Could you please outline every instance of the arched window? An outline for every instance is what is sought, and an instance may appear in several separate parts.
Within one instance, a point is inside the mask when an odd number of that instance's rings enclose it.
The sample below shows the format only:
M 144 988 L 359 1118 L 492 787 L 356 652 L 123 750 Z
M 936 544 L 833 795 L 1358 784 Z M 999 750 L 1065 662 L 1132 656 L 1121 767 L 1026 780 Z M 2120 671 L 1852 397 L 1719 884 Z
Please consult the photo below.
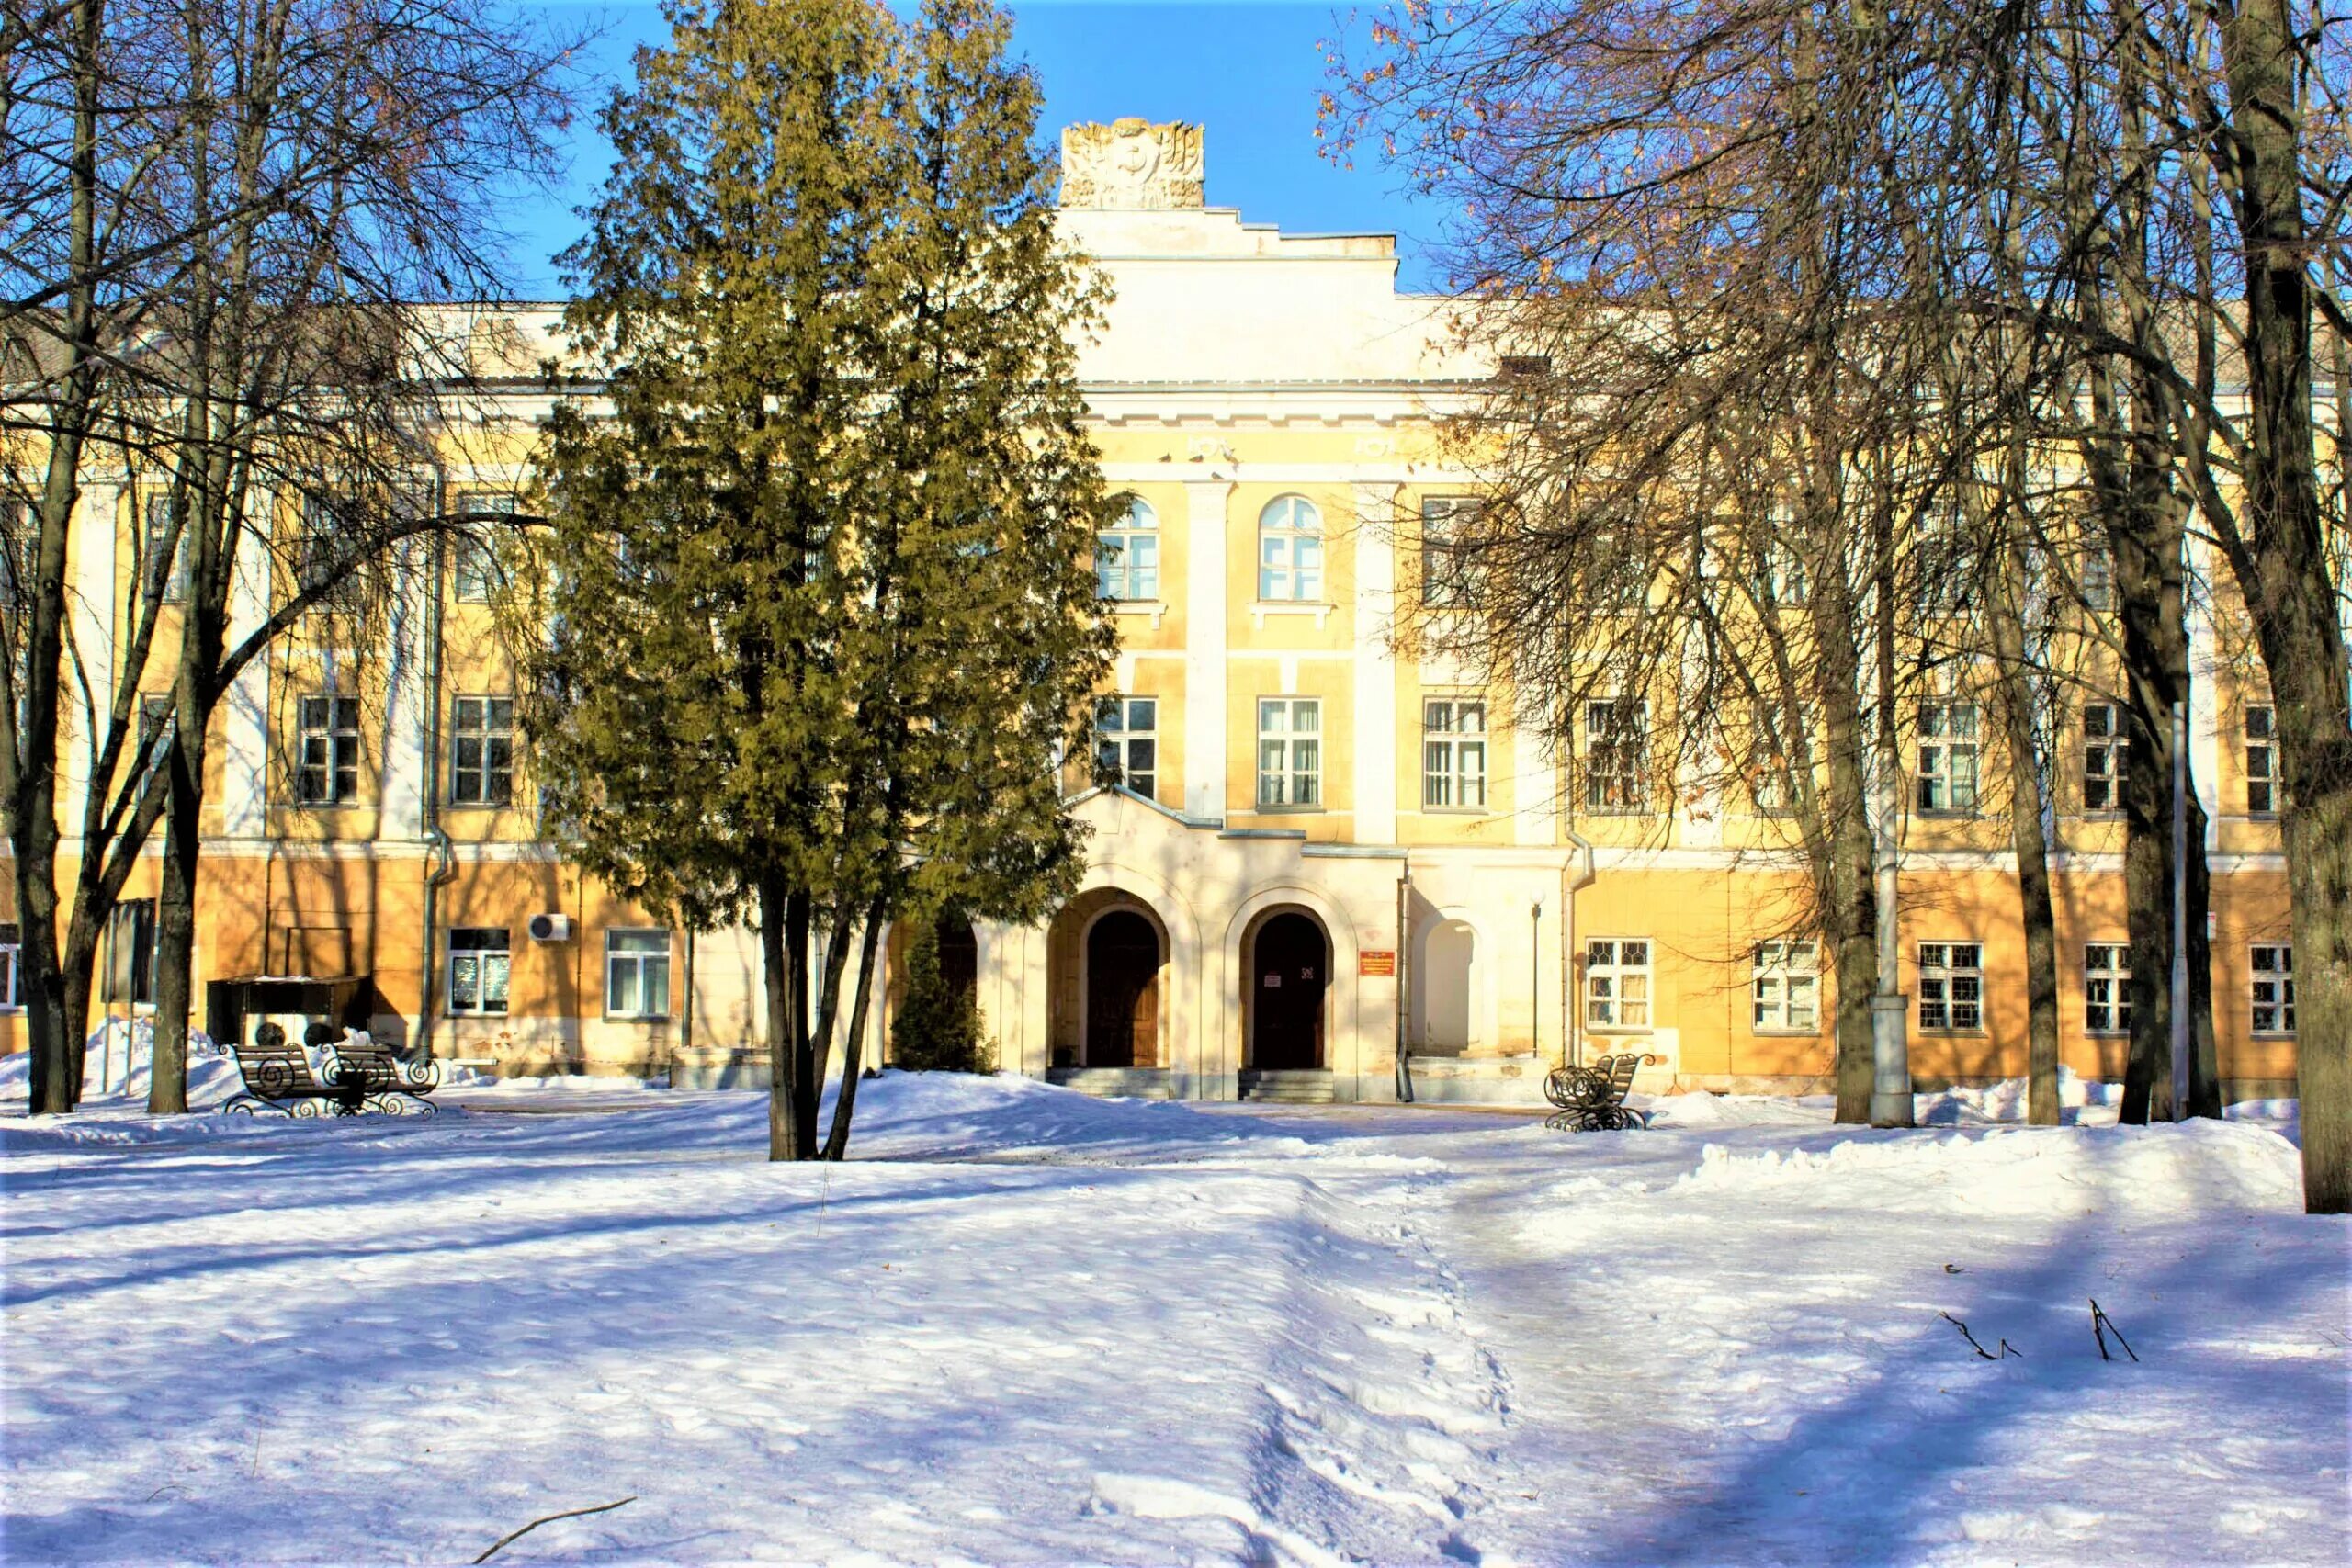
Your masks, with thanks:
M 1275 499 L 1261 511 L 1259 526 L 1260 554 L 1259 599 L 1270 602 L 1317 601 L 1323 595 L 1323 540 L 1320 515 L 1313 504 L 1301 496 L 1286 495 Z
M 1125 601 L 1151 601 L 1159 597 L 1157 516 L 1152 508 L 1139 498 L 1133 500 L 1116 526 L 1098 534 L 1098 592 L 1102 598 Z

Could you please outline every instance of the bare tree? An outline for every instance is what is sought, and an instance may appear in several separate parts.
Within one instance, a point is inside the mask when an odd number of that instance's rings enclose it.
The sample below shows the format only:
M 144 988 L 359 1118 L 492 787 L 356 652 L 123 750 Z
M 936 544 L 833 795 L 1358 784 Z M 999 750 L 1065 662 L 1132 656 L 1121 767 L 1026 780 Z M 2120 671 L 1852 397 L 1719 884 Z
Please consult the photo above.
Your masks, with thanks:
M 565 107 L 565 46 L 489 4 L 379 0 L 358 8 L 301 0 L 225 7 L 208 0 L 132 6 L 115 0 L 89 39 L 94 167 L 120 172 L 113 186 L 89 181 L 92 209 L 137 211 L 108 254 L 90 254 L 83 291 L 113 303 L 106 334 L 89 333 L 90 390 L 37 374 L 12 387 L 13 407 L 48 408 L 52 431 L 74 424 L 69 490 L 93 462 L 146 493 L 132 531 L 135 570 L 108 648 L 79 650 L 44 629 L 51 585 L 44 579 L 13 669 L 37 693 L 61 664 L 78 672 L 93 755 L 81 821 L 84 867 L 62 935 L 55 930 L 54 732 L 30 707 L 0 764 L 16 764 L 12 809 L 40 1110 L 66 1110 L 77 1095 L 93 968 L 109 911 L 152 826 L 168 827 L 158 950 L 156 1110 L 182 1110 L 196 869 L 208 730 L 226 693 L 251 660 L 322 605 L 375 629 L 390 590 L 380 570 L 402 542 L 445 526 L 432 499 L 432 467 L 456 427 L 444 404 L 469 374 L 477 300 L 496 300 L 504 269 L 497 204 L 515 182 L 547 173 Z M 10 325 L 32 367 L 73 359 L 44 295 L 54 282 L 31 270 L 17 277 Z M 233 603 L 242 584 L 258 584 L 266 611 L 241 623 Z M 109 112 L 104 96 L 136 81 L 139 112 Z M 171 687 L 166 718 L 141 700 L 157 683 Z M 66 449 L 52 434 L 46 447 L 55 491 Z M 74 513 L 70 496 L 54 519 L 60 553 Z M 143 271 L 120 254 L 145 249 L 169 259 Z

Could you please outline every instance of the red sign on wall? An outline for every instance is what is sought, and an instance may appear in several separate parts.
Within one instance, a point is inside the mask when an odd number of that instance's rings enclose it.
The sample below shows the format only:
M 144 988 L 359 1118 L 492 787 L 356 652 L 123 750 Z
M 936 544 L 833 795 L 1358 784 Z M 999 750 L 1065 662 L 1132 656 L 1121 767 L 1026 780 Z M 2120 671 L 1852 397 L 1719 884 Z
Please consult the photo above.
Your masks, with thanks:
M 1359 955 L 1359 975 L 1364 976 L 1393 976 L 1396 973 L 1396 953 L 1392 950 L 1362 950 Z

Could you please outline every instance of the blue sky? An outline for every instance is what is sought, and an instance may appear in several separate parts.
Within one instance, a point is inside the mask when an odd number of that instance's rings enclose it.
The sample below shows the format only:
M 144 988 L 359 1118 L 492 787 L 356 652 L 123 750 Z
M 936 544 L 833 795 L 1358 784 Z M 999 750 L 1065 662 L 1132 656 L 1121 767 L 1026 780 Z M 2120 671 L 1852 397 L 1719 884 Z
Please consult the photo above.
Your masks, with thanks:
M 1419 290 L 1438 286 L 1422 252 L 1436 225 L 1429 209 L 1396 196 L 1394 177 L 1374 160 L 1346 170 L 1318 156 L 1314 134 L 1324 69 L 1317 40 L 1340 36 L 1350 13 L 1324 0 L 1227 0 L 1185 4 L 1129 0 L 1029 0 L 1015 5 L 1014 50 L 1038 68 L 1047 98 L 1042 132 L 1051 140 L 1064 123 L 1129 116 L 1199 121 L 1206 127 L 1206 195 L 1214 205 L 1238 207 L 1247 221 L 1276 223 L 1288 231 L 1396 231 L 1402 258 L 1399 287 Z M 552 298 L 560 288 L 549 257 L 580 231 L 572 209 L 589 199 L 609 164 L 610 151 L 584 114 L 576 130 L 569 186 L 548 198 L 527 202 L 513 214 L 517 279 L 526 294 Z M 656 4 L 558 6 L 564 17 L 602 17 L 606 27 L 595 62 L 609 80 L 626 75 L 634 46 L 665 36 Z M 590 95 L 590 104 L 600 106 L 608 88 L 601 84 Z

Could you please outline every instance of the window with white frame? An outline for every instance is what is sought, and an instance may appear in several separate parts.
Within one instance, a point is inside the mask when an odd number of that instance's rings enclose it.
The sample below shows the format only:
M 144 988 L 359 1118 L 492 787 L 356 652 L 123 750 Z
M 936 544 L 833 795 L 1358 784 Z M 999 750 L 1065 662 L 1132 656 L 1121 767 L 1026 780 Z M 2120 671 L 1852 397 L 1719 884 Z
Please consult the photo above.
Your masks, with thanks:
M 19 925 L 11 922 L 0 925 L 0 1010 L 18 1010 L 23 1007 L 20 956 L 21 934 Z
M 2297 1032 L 2292 947 L 2286 944 L 2254 944 L 2251 949 L 2251 1024 L 2254 1033 L 2267 1035 L 2292 1035 Z
M 1765 546 L 1761 587 L 1766 603 L 1781 607 L 1803 607 L 1809 602 L 1809 577 L 1804 558 L 1792 546 L 1783 540 L 1774 539 Z
M 1646 702 L 1637 699 L 1590 700 L 1585 705 L 1584 810 L 1595 814 L 1638 814 L 1645 808 Z
M 1972 1032 L 1983 1030 L 1983 976 L 1981 943 L 1972 942 L 1928 942 L 1919 946 L 1919 1026 L 1923 1032 Z
M 667 930 L 612 930 L 605 934 L 605 1014 L 613 1018 L 662 1019 L 669 1016 L 670 996 L 671 934 Z
M 0 606 L 15 614 L 28 601 L 33 576 L 34 530 L 30 509 L 21 498 L 0 496 Z
M 2274 815 L 2278 808 L 2278 753 L 2274 708 L 2268 705 L 2251 705 L 2245 708 L 2245 726 L 2246 788 L 2246 809 L 2250 815 L 2262 816 Z
M 2121 707 L 2113 704 L 2094 703 L 2085 705 L 2083 719 L 2083 805 L 2086 811 L 2102 812 L 2120 809 L 2128 745 Z
M 172 498 L 168 491 L 149 492 L 143 502 L 142 558 L 149 584 L 157 585 L 161 603 L 178 604 L 186 599 L 188 582 L 187 564 L 192 555 L 185 537 L 174 535 L 172 520 Z
M 348 525 L 342 505 L 313 495 L 303 500 L 296 554 L 294 576 L 297 590 L 307 591 L 334 585 L 326 596 L 330 600 L 345 597 L 351 586 L 347 578 L 337 582 L 337 574 L 346 569 L 343 555 Z
M 458 536 L 452 549 L 452 581 L 454 597 L 460 603 L 489 604 L 503 580 L 494 536 L 489 530 L 512 517 L 516 509 L 516 499 L 510 491 L 475 491 L 460 495 L 458 510 L 469 522 L 481 524 L 481 528 Z
M 2115 596 L 2114 562 L 2112 555 L 2103 547 L 2093 547 L 2082 558 L 2079 587 L 2085 607 L 2096 613 L 2112 610 Z
M 1431 607 L 1459 607 L 1471 602 L 1475 593 L 1474 570 L 1465 538 L 1477 517 L 1481 502 L 1470 497 L 1426 497 L 1421 504 L 1421 603 Z
M 1820 1022 L 1818 958 L 1818 943 L 1811 939 L 1789 939 L 1758 943 L 1752 954 L 1751 1008 L 1754 1032 L 1817 1033 Z
M 1918 727 L 1916 806 L 1924 812 L 1968 812 L 1976 808 L 1980 751 L 1978 707 L 1972 702 L 1943 700 L 1922 704 Z
M 1585 1021 L 1587 1028 L 1598 1030 L 1633 1030 L 1652 1028 L 1652 943 L 1645 939 L 1598 939 L 1588 942 L 1585 970 Z
M 2085 1032 L 2094 1034 L 2128 1034 L 2132 1020 L 2129 989 L 2131 957 L 2128 943 L 2094 943 L 2085 946 Z
M 1796 797 L 1792 765 L 1786 752 L 1768 737 L 1758 739 L 1752 747 L 1748 771 L 1751 798 L 1758 814 L 1769 817 L 1787 816 L 1795 810 Z
M 458 806 L 503 807 L 511 803 L 513 791 L 514 699 L 506 696 L 475 695 L 455 697 L 452 702 L 451 749 L 451 803 Z
M 451 928 L 448 939 L 448 983 L 446 1009 L 450 1016 L 501 1016 L 507 1013 L 510 969 L 509 933 L 504 928 Z
M 1302 496 L 1283 495 L 1268 503 L 1259 517 L 1259 599 L 1264 602 L 1316 602 L 1324 595 L 1322 524 L 1318 510 Z
M 1157 735 L 1156 730 L 1157 699 L 1112 694 L 1097 699 L 1095 722 L 1097 754 L 1104 768 L 1113 773 L 1126 788 L 1148 799 L 1156 795 Z
M 1260 699 L 1258 705 L 1258 803 L 1261 807 L 1309 807 L 1320 805 L 1320 747 L 1319 700 L 1283 697 Z
M 325 694 L 299 698 L 297 719 L 298 745 L 297 799 L 306 805 L 346 804 L 357 798 L 360 706 L 357 698 Z
M 1138 497 L 1132 500 L 1116 525 L 1098 533 L 1096 559 L 1099 597 L 1117 601 L 1153 601 L 1159 597 L 1159 536 L 1156 512 Z
M 1423 804 L 1426 808 L 1483 810 L 1487 804 L 1487 750 L 1486 705 L 1481 699 L 1442 698 L 1424 701 L 1423 770 Z
M 1981 553 L 1968 537 L 1956 503 L 1945 502 L 1919 514 L 1913 563 L 1917 603 L 1922 615 L 1955 617 L 1970 615 L 1973 604 L 1975 566 Z

